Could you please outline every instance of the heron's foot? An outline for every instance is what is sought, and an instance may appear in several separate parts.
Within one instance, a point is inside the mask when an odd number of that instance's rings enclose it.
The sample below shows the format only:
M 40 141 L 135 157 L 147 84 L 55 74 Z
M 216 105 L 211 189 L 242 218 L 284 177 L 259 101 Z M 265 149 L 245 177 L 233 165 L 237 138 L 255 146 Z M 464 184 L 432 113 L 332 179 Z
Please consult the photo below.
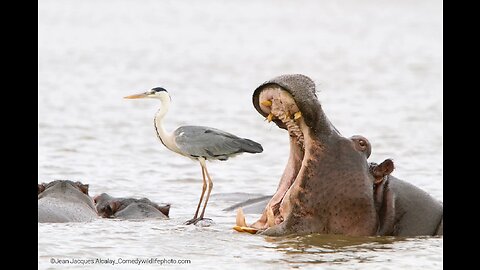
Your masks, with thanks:
M 185 222 L 184 224 L 187 225 L 193 224 L 199 226 L 203 227 L 207 227 L 213 224 L 214 223 L 212 219 L 208 218 L 194 218 Z
M 184 225 L 188 225 L 195 224 L 195 222 L 199 219 L 197 218 L 193 218 L 189 220 L 187 220 L 184 224 Z

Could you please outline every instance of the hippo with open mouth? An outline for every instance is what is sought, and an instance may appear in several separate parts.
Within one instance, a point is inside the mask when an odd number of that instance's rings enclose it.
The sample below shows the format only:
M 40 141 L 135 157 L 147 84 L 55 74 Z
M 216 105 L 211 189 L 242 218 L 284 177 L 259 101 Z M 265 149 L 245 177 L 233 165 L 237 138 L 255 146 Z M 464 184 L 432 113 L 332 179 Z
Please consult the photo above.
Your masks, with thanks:
M 443 234 L 443 208 L 442 204 L 420 189 L 390 175 L 394 163 L 388 160 L 380 164 L 370 163 L 366 160 L 371 155 L 371 146 L 368 140 L 362 136 L 343 137 L 328 119 L 322 109 L 316 95 L 314 82 L 306 76 L 299 74 L 279 76 L 260 85 L 253 93 L 253 104 L 257 111 L 269 121 L 273 121 L 279 128 L 286 129 L 290 137 L 290 156 L 276 192 L 268 203 L 259 220 L 247 227 L 241 208 L 237 213 L 237 223 L 236 230 L 267 235 L 306 234 L 310 233 L 339 234 L 358 236 L 385 235 L 428 235 Z

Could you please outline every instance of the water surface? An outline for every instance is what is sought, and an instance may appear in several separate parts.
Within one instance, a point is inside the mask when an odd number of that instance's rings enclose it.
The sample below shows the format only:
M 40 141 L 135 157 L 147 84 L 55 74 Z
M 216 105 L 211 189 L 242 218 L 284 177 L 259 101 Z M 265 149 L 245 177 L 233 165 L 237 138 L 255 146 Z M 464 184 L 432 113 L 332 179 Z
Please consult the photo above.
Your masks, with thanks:
M 39 2 L 38 51 L 39 59 L 38 84 L 39 182 L 48 182 L 54 179 L 71 179 L 90 184 L 90 193 L 94 195 L 104 192 L 117 196 L 147 197 L 154 201 L 172 203 L 171 219 L 144 222 L 100 220 L 87 224 L 38 224 L 39 269 L 87 268 L 79 260 L 128 260 L 156 258 L 160 260 L 191 260 L 186 264 L 162 264 L 171 267 L 222 269 L 239 268 L 286 269 L 299 267 L 309 269 L 440 269 L 443 264 L 443 241 L 442 237 L 392 238 L 353 238 L 316 235 L 273 238 L 241 234 L 232 230 L 235 214 L 220 211 L 234 202 L 222 195 L 234 192 L 273 194 L 288 158 L 288 137 L 286 133 L 263 120 L 250 103 L 253 90 L 264 81 L 283 73 L 302 73 L 314 79 L 320 91 L 318 96 L 329 118 L 345 136 L 363 134 L 374 145 L 370 160 L 378 162 L 391 157 L 397 166 L 393 174 L 414 184 L 443 201 L 442 8 L 442 1 L 227 1 L 61 1 L 45 0 Z M 164 148 L 154 134 L 153 116 L 160 103 L 152 100 L 123 100 L 123 96 L 147 90 L 156 86 L 164 86 L 172 96 L 172 106 L 165 122 L 168 130 L 187 124 L 212 126 L 261 143 L 265 152 L 255 155 L 245 154 L 225 162 L 208 163 L 208 167 L 215 184 L 207 214 L 216 224 L 210 227 L 184 226 L 183 222 L 192 217 L 201 191 L 201 173 L 199 165 Z M 113 266 L 107 263 L 88 264 L 88 269 L 139 269 L 138 265 L 127 263 Z M 76 265 L 52 263 L 52 259 L 78 260 Z M 158 264 L 142 264 L 140 268 L 159 268 Z M 247 215 L 247 221 L 254 221 L 259 215 Z

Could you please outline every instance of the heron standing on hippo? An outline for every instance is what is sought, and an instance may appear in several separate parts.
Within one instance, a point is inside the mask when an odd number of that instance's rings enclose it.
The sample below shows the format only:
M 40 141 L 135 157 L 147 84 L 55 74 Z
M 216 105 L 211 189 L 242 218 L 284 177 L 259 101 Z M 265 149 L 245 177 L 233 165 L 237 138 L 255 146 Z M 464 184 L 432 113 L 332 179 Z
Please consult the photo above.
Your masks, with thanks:
M 341 234 L 356 236 L 385 235 L 410 236 L 443 234 L 443 205 L 422 190 L 390 175 L 393 169 L 393 161 L 387 160 L 378 165 L 367 161 L 371 151 L 371 146 L 367 139 L 361 136 L 343 137 L 326 116 L 317 98 L 314 82 L 306 76 L 299 74 L 279 76 L 260 85 L 253 93 L 253 103 L 256 110 L 269 121 L 273 121 L 279 128 L 286 129 L 290 137 L 290 155 L 276 192 L 269 201 L 259 219 L 248 227 L 240 210 L 238 213 L 236 230 L 275 236 L 295 233 L 306 234 L 310 233 Z

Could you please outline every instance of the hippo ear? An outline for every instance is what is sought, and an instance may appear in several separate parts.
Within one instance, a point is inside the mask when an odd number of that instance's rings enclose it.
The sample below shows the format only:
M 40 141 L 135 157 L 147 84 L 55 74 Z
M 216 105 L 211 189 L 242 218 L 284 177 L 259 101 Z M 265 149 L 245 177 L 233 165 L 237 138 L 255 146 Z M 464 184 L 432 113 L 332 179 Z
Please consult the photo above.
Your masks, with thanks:
M 116 213 L 118 210 L 120 206 L 120 202 L 115 200 L 114 200 L 110 202 L 109 205 L 112 212 L 112 215 Z
M 101 199 L 101 195 L 97 195 L 93 197 L 93 200 L 94 204 L 98 204 Z
M 170 204 L 168 204 L 159 206 L 157 204 L 156 208 L 161 212 L 168 217 L 169 216 Z
M 79 191 L 83 191 L 81 192 L 87 195 L 89 195 L 88 193 L 89 185 L 87 184 L 83 184 L 80 182 L 76 182 L 77 187 L 81 190 Z
M 42 184 L 38 184 L 38 194 L 37 195 L 41 193 L 45 190 L 45 185 L 43 182 Z
M 372 172 L 373 175 L 375 179 L 375 182 L 373 183 L 377 184 L 381 183 L 384 179 L 384 177 L 390 174 L 394 169 L 394 164 L 392 159 L 386 159 L 386 160 L 379 164 L 373 167 Z

